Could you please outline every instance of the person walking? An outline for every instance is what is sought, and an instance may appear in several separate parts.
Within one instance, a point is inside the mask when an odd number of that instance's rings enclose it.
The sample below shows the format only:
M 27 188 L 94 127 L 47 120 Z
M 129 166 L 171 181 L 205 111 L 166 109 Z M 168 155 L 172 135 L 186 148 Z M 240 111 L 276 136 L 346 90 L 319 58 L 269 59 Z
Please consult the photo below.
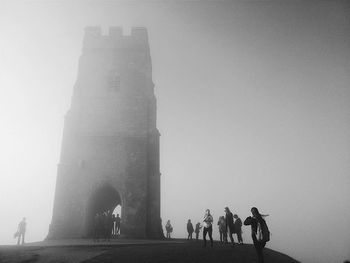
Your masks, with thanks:
M 211 247 L 213 247 L 212 230 L 213 217 L 212 216 L 209 209 L 208 208 L 205 212 L 205 214 L 203 220 L 203 237 L 204 245 L 202 246 L 206 247 L 206 236 L 208 232 L 208 234 L 210 239 L 211 245 Z
M 25 240 L 26 224 L 27 224 L 26 222 L 26 218 L 24 217 L 20 222 L 18 226 L 18 231 L 17 229 L 18 236 L 17 245 L 24 245 L 25 241 L 23 240 Z
M 233 235 L 235 232 L 234 226 L 233 215 L 229 208 L 227 207 L 225 207 L 225 211 L 226 215 L 225 217 L 226 223 L 226 228 L 232 244 L 233 247 L 235 243 L 234 242 Z
M 218 223 L 220 238 L 220 242 L 223 243 L 227 243 L 227 233 L 226 224 L 224 216 L 220 216 L 217 225 Z
M 234 224 L 235 231 L 237 236 L 238 242 L 238 244 L 243 244 L 242 233 L 242 222 L 240 218 L 239 218 L 237 214 L 234 214 L 233 217 L 235 219 Z
M 190 219 L 188 219 L 187 227 L 188 237 L 187 239 L 190 240 L 192 240 L 192 236 L 194 231 L 193 224 L 192 224 Z
M 170 222 L 170 220 L 168 220 L 165 226 L 166 232 L 166 238 L 170 239 L 171 238 L 171 234 L 173 230 L 173 228 Z
M 202 227 L 200 224 L 200 222 L 198 222 L 195 227 L 196 241 L 198 241 L 199 237 L 200 230 Z
M 247 217 L 244 222 L 244 225 L 251 225 L 251 234 L 255 249 L 256 249 L 257 254 L 259 263 L 264 263 L 263 250 L 266 244 L 266 242 L 270 240 L 270 233 L 267 226 L 266 222 L 263 218 L 263 215 L 261 215 L 256 207 L 252 207 L 251 210 L 252 216 Z

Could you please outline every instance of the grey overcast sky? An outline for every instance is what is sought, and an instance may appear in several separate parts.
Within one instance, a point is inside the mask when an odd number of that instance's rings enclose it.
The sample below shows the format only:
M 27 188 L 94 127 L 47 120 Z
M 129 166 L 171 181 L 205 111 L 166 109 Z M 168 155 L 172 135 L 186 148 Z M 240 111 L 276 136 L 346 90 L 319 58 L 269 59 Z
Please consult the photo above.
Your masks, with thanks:
M 108 1 L 45 1 L 41 0 L 11 1 L 1 0 L 0 5 L 0 163 L 0 244 L 14 244 L 12 236 L 21 218 L 26 215 L 28 223 L 27 241 L 42 240 L 47 233 L 51 217 L 57 165 L 59 158 L 63 127 L 63 118 L 69 107 L 82 46 L 83 28 L 90 25 L 100 25 L 106 34 L 108 26 L 123 26 L 127 35 L 131 26 L 144 26 L 148 27 L 156 95 L 158 100 L 158 127 L 161 133 L 162 211 L 163 223 L 169 218 L 173 224 L 175 237 L 184 237 L 186 220 L 200 221 L 206 208 L 210 208 L 215 219 L 222 215 L 224 206 L 228 206 L 243 219 L 250 214 L 250 208 L 255 205 L 264 213 L 271 214 L 267 219 L 273 237 L 268 247 L 285 253 L 303 262 L 340 262 L 350 258 L 350 192 L 350 87 L 350 1 Z M 250 242 L 250 228 L 244 228 L 244 240 Z

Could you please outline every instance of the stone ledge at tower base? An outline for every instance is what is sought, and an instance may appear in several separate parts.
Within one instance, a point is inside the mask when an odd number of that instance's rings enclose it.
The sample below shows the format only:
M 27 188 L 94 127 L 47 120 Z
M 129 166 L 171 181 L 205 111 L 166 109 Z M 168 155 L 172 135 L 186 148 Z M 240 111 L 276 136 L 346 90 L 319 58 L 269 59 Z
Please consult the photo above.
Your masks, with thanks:
M 250 244 L 241 245 L 237 245 L 233 248 L 228 245 L 223 245 L 217 242 L 214 243 L 214 247 L 202 247 L 202 241 L 189 241 L 177 239 L 165 240 L 152 240 L 120 239 L 109 242 L 102 242 L 96 243 L 91 240 L 52 240 L 27 244 L 23 246 L 0 246 L 0 262 L 15 263 L 19 262 L 34 263 L 74 263 L 81 262 L 86 263 L 123 262 L 127 263 L 146 262 L 158 263 L 163 262 L 173 263 L 182 262 L 221 263 L 225 262 L 246 263 L 256 263 L 257 259 L 254 247 Z M 286 255 L 270 249 L 266 248 L 264 250 L 265 262 L 274 263 L 300 263 Z

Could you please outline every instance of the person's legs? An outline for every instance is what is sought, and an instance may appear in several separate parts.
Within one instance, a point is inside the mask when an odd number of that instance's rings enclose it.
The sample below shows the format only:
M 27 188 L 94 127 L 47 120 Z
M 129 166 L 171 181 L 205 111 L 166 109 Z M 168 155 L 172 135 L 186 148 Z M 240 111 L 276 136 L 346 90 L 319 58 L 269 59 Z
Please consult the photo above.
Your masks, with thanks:
M 210 226 L 208 230 L 209 237 L 211 242 L 211 247 L 213 247 L 212 231 L 212 226 Z
M 263 250 L 264 246 L 265 248 L 266 242 L 258 241 L 254 241 L 254 246 L 257 252 L 258 260 L 259 263 L 264 263 Z
M 20 241 L 21 237 L 22 234 L 20 232 L 18 235 L 17 245 L 20 245 Z
M 223 241 L 223 233 L 220 229 L 219 231 L 220 239 L 221 244 Z
M 239 232 L 237 234 L 238 242 L 241 244 L 243 244 L 243 242 L 241 230 L 239 230 Z
M 232 245 L 234 245 L 233 232 L 233 231 L 232 227 L 229 227 L 228 229 L 229 235 Z
M 203 234 L 204 248 L 206 245 L 206 237 L 208 229 L 205 227 L 203 229 Z
M 226 244 L 227 244 L 227 231 L 224 231 L 223 234 L 223 239 Z
M 25 236 L 25 232 L 23 232 L 22 235 L 22 245 L 24 245 L 25 241 L 24 242 Z

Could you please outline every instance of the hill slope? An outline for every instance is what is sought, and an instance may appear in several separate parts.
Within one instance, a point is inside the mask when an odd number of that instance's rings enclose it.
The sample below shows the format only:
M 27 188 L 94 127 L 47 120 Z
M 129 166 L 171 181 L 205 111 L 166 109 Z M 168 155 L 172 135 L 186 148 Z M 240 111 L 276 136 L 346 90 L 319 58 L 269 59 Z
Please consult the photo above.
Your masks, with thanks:
M 202 247 L 202 242 L 182 242 L 179 240 L 171 242 L 163 242 L 154 243 L 146 240 L 141 243 L 126 244 L 104 243 L 92 243 L 76 245 L 67 243 L 58 245 L 49 245 L 44 242 L 40 244 L 21 246 L 0 246 L 0 263 L 74 263 L 80 262 L 87 263 L 111 263 L 115 262 L 122 263 L 150 262 L 155 263 L 161 262 L 174 263 L 182 262 L 189 263 L 224 263 L 228 262 L 243 263 L 252 263 L 257 262 L 257 257 L 253 245 L 236 245 L 233 249 L 230 245 L 225 245 L 215 242 L 214 247 Z M 265 263 L 300 263 L 288 256 L 270 249 L 264 249 Z
M 118 262 L 132 263 L 141 262 L 150 262 L 154 263 L 161 262 L 173 263 L 177 262 L 220 263 L 228 262 L 243 263 L 252 263 L 257 262 L 257 257 L 253 245 L 236 245 L 233 249 L 231 246 L 215 243 L 213 248 L 209 247 L 202 247 L 202 242 L 189 242 L 182 244 L 173 244 L 153 246 L 124 247 L 118 248 L 112 248 L 96 257 L 83 261 L 85 263 L 107 263 Z M 299 262 L 288 256 L 270 249 L 264 249 L 265 262 L 272 263 L 297 263 Z

